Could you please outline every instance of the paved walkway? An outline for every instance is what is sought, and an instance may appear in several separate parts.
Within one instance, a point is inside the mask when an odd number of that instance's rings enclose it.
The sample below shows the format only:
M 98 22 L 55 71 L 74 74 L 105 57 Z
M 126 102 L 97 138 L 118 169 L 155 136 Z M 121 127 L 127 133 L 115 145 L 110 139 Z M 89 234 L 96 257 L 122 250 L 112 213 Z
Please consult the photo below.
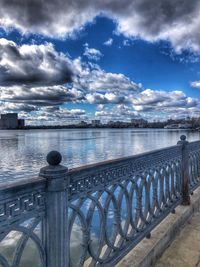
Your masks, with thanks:
M 155 267 L 200 267 L 200 213 L 195 213 L 193 216 L 177 236 L 170 246 L 164 253 L 158 261 Z

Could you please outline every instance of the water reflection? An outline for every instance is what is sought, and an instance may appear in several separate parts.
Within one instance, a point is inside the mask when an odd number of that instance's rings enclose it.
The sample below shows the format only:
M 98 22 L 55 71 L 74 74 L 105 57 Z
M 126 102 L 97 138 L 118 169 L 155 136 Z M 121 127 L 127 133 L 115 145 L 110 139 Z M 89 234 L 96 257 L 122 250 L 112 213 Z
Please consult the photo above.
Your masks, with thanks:
M 189 141 L 199 140 L 200 136 L 200 132 L 195 132 L 179 130 L 170 130 L 162 129 L 158 130 L 150 129 L 67 129 L 61 130 L 41 130 L 19 131 L 0 131 L 0 176 L 1 180 L 22 179 L 28 176 L 34 176 L 38 174 L 40 168 L 46 164 L 45 159 L 47 153 L 51 150 L 59 150 L 63 156 L 63 163 L 70 168 L 78 166 L 101 161 L 140 153 L 176 144 L 181 134 L 186 134 Z

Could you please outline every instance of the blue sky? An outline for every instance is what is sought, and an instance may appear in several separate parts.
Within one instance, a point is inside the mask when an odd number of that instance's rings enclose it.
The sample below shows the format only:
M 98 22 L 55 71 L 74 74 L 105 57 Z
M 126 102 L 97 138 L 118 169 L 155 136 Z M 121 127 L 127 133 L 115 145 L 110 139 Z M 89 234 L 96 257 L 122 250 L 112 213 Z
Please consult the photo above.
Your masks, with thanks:
M 103 121 L 116 120 L 128 121 L 133 118 L 144 118 L 150 120 L 163 120 L 171 118 L 199 117 L 200 97 L 200 40 L 198 29 L 200 19 L 197 10 L 199 6 L 198 0 L 190 3 L 183 3 L 179 1 L 163 0 L 158 6 L 154 0 L 150 4 L 147 0 L 135 1 L 125 1 L 123 6 L 117 1 L 97 1 L 95 5 L 92 1 L 67 1 L 68 5 L 61 0 L 57 4 L 52 1 L 52 5 L 38 1 L 33 1 L 30 5 L 10 4 L 3 1 L 0 22 L 0 90 L 1 112 L 17 112 L 31 124 L 63 124 L 84 120 L 99 119 Z M 52 13 L 45 13 L 47 9 Z

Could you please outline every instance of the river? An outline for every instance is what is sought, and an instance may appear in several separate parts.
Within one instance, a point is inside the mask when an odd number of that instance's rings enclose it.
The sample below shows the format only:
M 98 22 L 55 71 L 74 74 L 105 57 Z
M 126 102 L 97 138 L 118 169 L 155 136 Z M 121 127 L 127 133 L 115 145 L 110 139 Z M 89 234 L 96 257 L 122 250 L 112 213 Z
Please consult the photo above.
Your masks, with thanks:
M 0 130 L 0 181 L 9 181 L 31 177 L 38 175 L 40 168 L 46 165 L 46 161 L 45 159 L 48 152 L 52 150 L 57 150 L 62 154 L 63 158 L 62 164 L 66 165 L 69 168 L 102 161 L 136 154 L 176 144 L 181 134 L 186 134 L 189 141 L 200 140 L 200 133 L 196 132 L 180 130 L 156 129 L 62 129 L 57 129 L 53 130 Z

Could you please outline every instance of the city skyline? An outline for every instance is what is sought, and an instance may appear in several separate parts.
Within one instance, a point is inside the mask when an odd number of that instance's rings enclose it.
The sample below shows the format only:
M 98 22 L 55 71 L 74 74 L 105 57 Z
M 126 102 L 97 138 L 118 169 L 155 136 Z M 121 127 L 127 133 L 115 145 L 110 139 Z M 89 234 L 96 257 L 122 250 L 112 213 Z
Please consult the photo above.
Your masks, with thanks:
M 165 120 L 169 118 L 200 117 L 200 112 L 200 36 L 198 31 L 200 22 L 200 17 L 198 13 L 200 6 L 199 1 L 180 1 L 164 0 L 159 2 L 143 0 L 139 1 L 94 1 L 51 1 L 51 3 L 35 0 L 30 3 L 18 1 L 12 2 L 3 0 L 1 4 L 0 19 L 0 113 L 16 112 L 30 124 L 54 124 L 87 120 L 98 119 L 102 121 L 117 120 L 129 120 L 133 118 L 143 118 L 149 120 Z

